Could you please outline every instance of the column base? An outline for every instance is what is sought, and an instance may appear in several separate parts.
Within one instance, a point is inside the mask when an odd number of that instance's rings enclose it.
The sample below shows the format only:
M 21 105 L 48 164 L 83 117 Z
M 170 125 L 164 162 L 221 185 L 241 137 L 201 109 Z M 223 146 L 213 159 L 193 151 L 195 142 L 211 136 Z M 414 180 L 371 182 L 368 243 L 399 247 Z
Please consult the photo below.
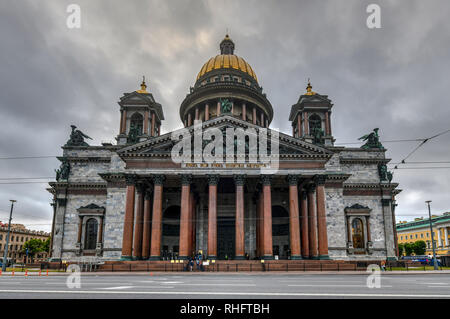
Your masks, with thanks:
M 267 260 L 274 260 L 274 259 L 273 255 L 265 255 L 260 259 Z
M 292 260 L 302 260 L 303 259 L 302 256 L 298 255 L 294 255 L 289 258 Z
M 234 260 L 245 260 L 246 259 L 245 256 L 235 256 Z
M 188 260 L 189 258 L 189 256 L 179 256 L 179 259 L 182 260 Z
M 161 260 L 161 257 L 159 256 L 150 256 L 148 259 L 148 260 L 153 261 Z
M 310 259 L 313 260 L 319 260 L 319 256 L 310 256 Z
M 318 259 L 321 260 L 330 260 L 329 256 L 327 255 L 319 255 Z
M 131 256 L 121 256 L 120 260 L 127 261 L 132 261 L 133 259 L 133 257 Z
M 211 255 L 206 258 L 209 260 L 217 260 L 217 256 L 213 255 Z

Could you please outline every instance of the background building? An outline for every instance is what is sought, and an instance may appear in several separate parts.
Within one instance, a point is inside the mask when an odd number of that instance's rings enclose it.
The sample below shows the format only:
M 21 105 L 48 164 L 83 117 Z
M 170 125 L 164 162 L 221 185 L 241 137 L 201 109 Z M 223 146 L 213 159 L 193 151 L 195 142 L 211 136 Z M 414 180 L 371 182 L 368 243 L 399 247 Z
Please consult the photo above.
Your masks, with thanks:
M 43 241 L 47 240 L 50 236 L 50 234 L 42 231 L 37 231 L 26 229 L 25 225 L 19 224 L 11 224 L 9 245 L 7 258 L 11 258 L 15 262 L 20 263 L 25 262 L 26 254 L 22 250 L 24 243 L 33 238 L 38 239 Z M 8 224 L 4 224 L 0 222 L 0 256 L 3 257 L 7 238 L 8 230 Z M 36 262 L 46 260 L 48 256 L 48 252 L 41 252 L 34 255 L 33 261 Z
M 432 255 L 431 233 L 430 230 L 429 218 L 424 219 L 425 218 L 417 218 L 413 221 L 409 222 L 404 221 L 400 222 L 396 225 L 398 242 L 400 244 L 409 243 L 413 243 L 420 240 L 425 241 L 427 246 L 426 254 Z M 432 215 L 431 218 L 436 246 L 436 255 L 450 255 L 449 239 L 450 217 L 450 212 L 447 212 L 440 216 Z

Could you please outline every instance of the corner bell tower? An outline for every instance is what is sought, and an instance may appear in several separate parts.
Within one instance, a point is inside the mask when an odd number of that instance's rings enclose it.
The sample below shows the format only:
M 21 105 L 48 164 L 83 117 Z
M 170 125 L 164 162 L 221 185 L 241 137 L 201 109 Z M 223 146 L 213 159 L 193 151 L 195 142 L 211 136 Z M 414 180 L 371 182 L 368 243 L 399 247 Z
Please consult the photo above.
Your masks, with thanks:
M 328 146 L 332 146 L 334 142 L 331 129 L 331 109 L 333 105 L 327 95 L 322 95 L 312 91 L 312 87 L 308 78 L 308 84 L 306 88 L 306 92 L 300 96 L 298 102 L 292 106 L 289 118 L 292 124 L 293 133 L 293 137 L 302 139 L 308 142 Z
M 164 120 L 164 116 L 161 104 L 157 103 L 151 93 L 147 91 L 147 86 L 145 82 L 145 77 L 143 77 L 140 90 L 137 90 L 131 93 L 124 93 L 119 102 L 121 115 L 120 122 L 120 132 L 116 139 L 119 145 L 132 144 L 146 140 L 160 135 L 161 127 L 161 121 Z

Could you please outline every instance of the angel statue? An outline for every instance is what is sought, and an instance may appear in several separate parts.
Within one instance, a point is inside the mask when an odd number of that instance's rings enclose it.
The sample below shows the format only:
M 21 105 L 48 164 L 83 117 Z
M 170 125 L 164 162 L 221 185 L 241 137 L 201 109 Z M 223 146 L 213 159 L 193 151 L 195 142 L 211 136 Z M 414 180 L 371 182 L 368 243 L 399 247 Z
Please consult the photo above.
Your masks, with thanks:
M 76 126 L 75 125 L 71 125 L 72 131 L 70 135 L 70 137 L 66 144 L 66 146 L 89 146 L 84 140 L 84 138 L 91 139 L 93 139 L 79 130 L 76 130 Z
M 224 100 L 220 100 L 221 106 L 221 112 L 224 113 L 230 113 L 232 108 L 232 106 L 231 102 L 227 99 L 222 99 Z
M 382 149 L 384 148 L 382 144 L 380 143 L 379 138 L 378 132 L 379 128 L 375 128 L 372 132 L 361 137 L 357 140 L 362 140 L 367 142 L 365 144 L 361 146 L 361 148 L 366 149 L 375 148 Z

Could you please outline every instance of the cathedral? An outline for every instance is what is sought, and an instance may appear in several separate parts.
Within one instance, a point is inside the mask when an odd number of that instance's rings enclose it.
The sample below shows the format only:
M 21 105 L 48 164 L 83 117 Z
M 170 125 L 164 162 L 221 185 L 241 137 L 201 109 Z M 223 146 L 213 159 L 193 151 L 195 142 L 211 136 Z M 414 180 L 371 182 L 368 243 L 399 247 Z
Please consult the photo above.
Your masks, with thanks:
M 117 117 L 120 127 L 115 144 L 88 145 L 89 137 L 74 126 L 67 142 L 62 148 L 61 165 L 48 190 L 54 197 L 54 212 L 52 232 L 52 256 L 73 261 L 89 256 L 100 261 L 113 260 L 153 260 L 186 259 L 199 251 L 210 259 L 229 259 L 298 260 L 302 259 L 367 260 L 392 260 L 398 256 L 395 229 L 395 195 L 400 192 L 386 168 L 389 159 L 385 157 L 386 150 L 379 141 L 378 129 L 362 137 L 364 145 L 357 148 L 335 146 L 332 129 L 332 102 L 327 96 L 313 91 L 310 82 L 291 108 L 289 119 L 293 134 L 286 134 L 269 128 L 275 112 L 261 86 L 254 70 L 242 57 L 235 55 L 235 44 L 227 34 L 220 44 L 220 54 L 207 60 L 201 68 L 193 85 L 179 107 L 179 114 L 183 129 L 161 135 L 165 107 L 158 103 L 143 79 L 139 89 L 120 97 Z

